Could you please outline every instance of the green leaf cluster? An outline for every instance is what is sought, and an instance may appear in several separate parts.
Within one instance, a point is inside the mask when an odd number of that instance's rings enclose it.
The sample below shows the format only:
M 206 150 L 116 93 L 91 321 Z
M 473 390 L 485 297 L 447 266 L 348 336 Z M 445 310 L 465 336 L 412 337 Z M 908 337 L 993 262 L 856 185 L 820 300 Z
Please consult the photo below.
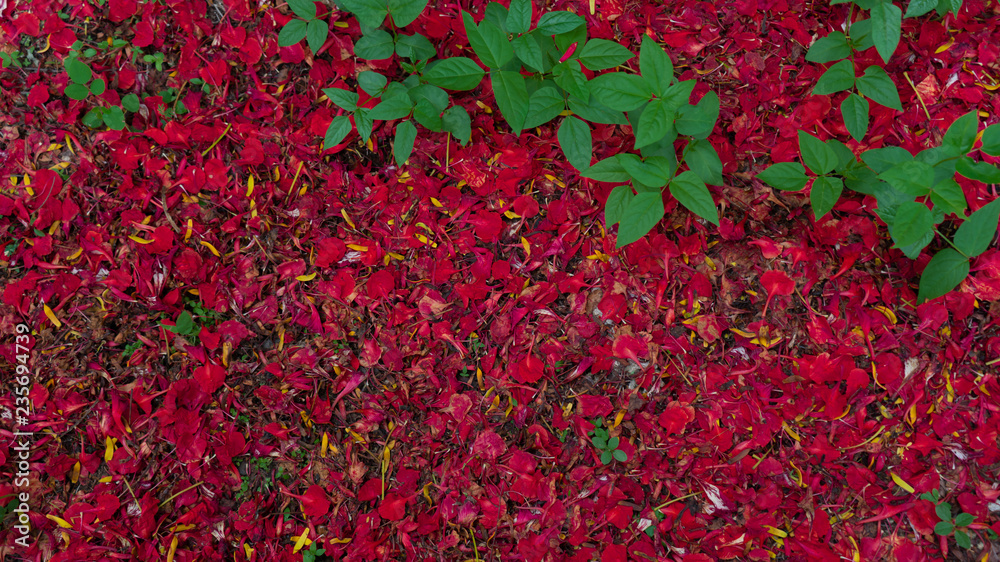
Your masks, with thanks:
M 953 516 L 953 506 L 939 497 L 939 491 L 935 489 L 928 493 L 921 494 L 920 499 L 926 500 L 935 504 L 935 513 L 940 520 L 934 527 L 934 532 L 939 536 L 945 537 L 954 535 L 956 544 L 966 550 L 972 547 L 969 526 L 976 522 L 976 517 L 972 514 L 961 512 Z M 996 534 L 987 528 L 987 535 L 990 540 L 996 540 Z
M 628 460 L 628 456 L 626 452 L 620 448 L 620 437 L 611 437 L 607 428 L 603 426 L 604 421 L 600 418 L 596 418 L 592 423 L 595 428 L 587 433 L 591 437 L 591 441 L 600 452 L 600 457 L 601 461 L 604 465 L 608 465 L 614 460 L 624 462 Z
M 1000 168 L 971 157 L 979 151 L 992 156 L 1000 154 L 1000 125 L 992 125 L 983 132 L 983 145 L 973 150 L 978 131 L 978 117 L 975 110 L 957 119 L 947 130 L 941 146 L 924 150 L 915 156 L 900 147 L 889 147 L 864 151 L 859 162 L 847 147 L 835 140 L 823 141 L 804 131 L 799 131 L 799 143 L 803 164 L 790 162 L 774 164 L 759 174 L 758 178 L 774 188 L 789 191 L 801 191 L 812 178 L 810 198 L 816 220 L 830 212 L 839 198 L 844 187 L 875 198 L 878 204 L 876 213 L 886 224 L 896 247 L 911 259 L 916 259 L 939 233 L 937 226 L 951 214 L 961 223 L 948 245 L 933 256 L 921 276 L 917 301 L 922 302 L 942 296 L 955 288 L 968 276 L 971 259 L 983 253 L 995 238 L 1000 218 L 1000 199 L 987 204 L 967 216 L 968 203 L 955 177 L 956 173 L 968 179 L 989 183 L 1000 182 Z
M 190 336 L 195 336 L 200 332 L 201 328 L 198 324 L 194 322 L 194 319 L 190 312 L 184 310 L 179 315 L 173 326 L 161 324 L 163 328 L 179 335 Z
M 316 55 L 325 43 L 329 32 L 329 25 L 323 19 L 317 15 L 316 5 L 313 0 L 288 0 L 288 5 L 297 17 L 290 19 L 280 31 L 278 37 L 278 46 L 285 47 L 295 45 L 305 38 L 312 52 Z

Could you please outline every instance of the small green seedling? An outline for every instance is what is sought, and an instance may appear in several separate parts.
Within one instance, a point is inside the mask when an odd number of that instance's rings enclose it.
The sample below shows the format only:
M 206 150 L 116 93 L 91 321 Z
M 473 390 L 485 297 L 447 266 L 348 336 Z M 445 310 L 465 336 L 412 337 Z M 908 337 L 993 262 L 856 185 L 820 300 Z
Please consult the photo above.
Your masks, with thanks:
M 316 6 L 313 0 L 289 0 L 288 5 L 299 18 L 290 19 L 278 34 L 278 46 L 285 47 L 295 45 L 305 38 L 312 52 L 316 55 L 328 38 L 329 25 L 317 16 Z
M 176 334 L 188 336 L 193 336 L 199 333 L 201 328 L 194 321 L 193 316 L 189 312 L 185 310 L 178 317 L 174 325 L 172 326 L 165 325 L 161 323 L 162 327 Z
M 619 449 L 620 441 L 619 437 L 610 437 L 607 429 L 603 425 L 603 421 L 600 417 L 591 422 L 595 428 L 588 433 L 592 438 L 592 442 L 597 449 L 601 451 L 601 462 L 605 465 L 610 464 L 614 459 L 623 462 L 628 461 L 628 457 L 624 450 Z
M 938 490 L 934 489 L 929 493 L 921 494 L 920 498 L 936 504 L 935 512 L 941 520 L 934 527 L 935 534 L 944 537 L 954 535 L 955 541 L 958 546 L 967 549 L 972 548 L 969 532 L 969 526 L 975 522 L 975 516 L 961 511 L 957 516 L 952 516 L 953 509 L 951 504 L 940 499 Z
M 0 60 L 2 60 L 2 68 L 16 67 L 19 68 L 24 66 L 24 64 L 20 59 L 21 55 L 19 51 L 13 51 L 9 53 L 0 52 Z
M 318 548 L 318 541 L 313 541 L 310 546 L 308 550 L 302 550 L 303 562 L 314 562 L 317 558 L 325 553 L 325 549 Z

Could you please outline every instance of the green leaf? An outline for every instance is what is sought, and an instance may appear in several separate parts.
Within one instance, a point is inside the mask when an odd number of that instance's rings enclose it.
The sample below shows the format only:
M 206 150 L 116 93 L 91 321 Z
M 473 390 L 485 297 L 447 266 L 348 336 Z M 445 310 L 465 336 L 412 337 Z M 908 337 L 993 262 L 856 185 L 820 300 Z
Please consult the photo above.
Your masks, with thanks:
M 471 138 L 471 119 L 466 110 L 461 106 L 456 105 L 446 110 L 442 116 L 442 125 L 445 131 L 449 132 L 464 146 L 468 143 Z
M 590 92 L 587 79 L 577 61 L 571 59 L 561 63 L 556 64 L 552 70 L 554 82 L 565 91 L 575 96 L 580 99 L 588 99 L 590 96 Z
M 89 89 L 91 93 L 95 95 L 99 95 L 103 94 L 106 90 L 106 83 L 104 79 L 98 78 L 92 81 Z
M 609 439 L 607 446 L 608 449 L 617 449 L 620 443 L 620 438 L 618 437 L 613 437 Z
M 870 14 L 872 25 L 872 37 L 876 50 L 886 64 L 894 52 L 900 40 L 901 32 L 902 10 L 888 1 L 877 2 L 871 9 Z
M 507 8 L 496 2 L 489 2 L 486 6 L 484 13 L 483 21 L 488 21 L 492 23 L 497 27 L 506 33 L 506 21 L 508 14 Z
M 329 29 L 328 25 L 324 20 L 314 19 L 307 24 L 307 43 L 314 54 L 318 53 L 326 41 Z
M 587 43 L 587 26 L 580 26 L 570 31 L 558 34 L 553 37 L 555 48 L 554 54 L 558 54 L 558 56 L 553 56 L 554 60 L 558 61 L 567 50 L 575 43 L 581 48 Z M 571 54 L 571 58 L 578 58 L 577 52 L 575 49 L 573 54 Z M 545 37 L 540 31 L 539 36 Z
M 958 159 L 956 169 L 958 173 L 967 178 L 989 184 L 1000 183 L 1000 169 L 993 165 L 983 162 L 974 161 L 966 155 Z
M 89 111 L 81 118 L 81 122 L 86 126 L 92 128 L 96 128 L 102 126 L 103 120 L 104 108 L 96 107 Z
M 122 106 L 125 110 L 133 112 L 137 112 L 140 108 L 140 102 L 138 96 L 134 94 L 128 94 L 123 96 L 121 100 Z
M 631 188 L 627 185 L 622 185 L 614 188 L 610 194 L 605 205 L 605 218 L 606 228 L 609 228 L 615 224 L 619 223 L 634 196 Z
M 951 505 L 945 502 L 937 505 L 935 509 L 936 515 L 941 519 L 947 521 L 951 521 L 952 517 L 951 509 Z
M 431 101 L 425 98 L 420 98 L 415 102 L 413 116 L 417 123 L 434 132 L 441 132 L 443 128 L 442 110 L 434 105 Z
M 122 108 L 115 106 L 111 106 L 107 108 L 102 117 L 104 123 L 112 130 L 120 131 L 125 128 L 125 117 Z
M 994 124 L 986 128 L 982 136 L 982 145 L 980 150 L 991 156 L 1000 156 L 1000 124 Z
M 449 96 L 443 89 L 431 84 L 422 84 L 408 89 L 408 97 L 416 104 L 422 100 L 428 103 L 430 107 L 434 109 L 434 113 L 439 114 L 445 110 L 449 103 Z M 383 99 L 387 98 L 384 94 Z
M 851 167 L 864 166 L 858 162 L 856 157 L 852 151 L 845 145 L 841 142 L 835 139 L 831 139 L 825 142 L 833 150 L 837 157 L 837 163 L 835 166 L 834 171 L 838 173 L 842 173 Z
M 480 84 L 484 75 L 482 68 L 471 59 L 463 57 L 451 57 L 436 62 L 424 75 L 424 79 L 429 83 L 439 87 L 454 90 L 472 90 Z
M 975 211 L 957 230 L 954 237 L 954 243 L 957 249 L 969 257 L 976 257 L 985 251 L 991 244 L 996 234 L 1000 215 L 1000 198 Z
M 328 149 L 341 143 L 353 129 L 353 127 L 348 116 L 342 115 L 334 118 L 326 132 L 323 144 L 323 150 Z
M 970 549 L 972 545 L 971 540 L 967 532 L 963 530 L 955 530 L 955 540 L 957 545 L 965 549 Z
M 404 118 L 410 114 L 414 104 L 410 98 L 402 96 L 383 100 L 370 111 L 369 117 L 374 120 L 391 120 Z
M 864 19 L 856 22 L 850 27 L 850 34 L 849 41 L 855 50 L 859 52 L 864 51 L 874 46 L 872 35 L 872 23 L 871 19 Z
M 340 5 L 347 11 L 351 12 L 359 22 L 369 27 L 374 28 L 379 27 L 383 22 L 388 12 L 385 0 L 337 0 Z
M 369 140 L 374 124 L 370 116 L 370 109 L 360 108 L 354 112 L 354 120 L 358 133 L 363 143 Z
M 668 133 L 674 121 L 674 113 L 661 98 L 654 98 L 644 109 L 635 128 L 634 147 L 638 149 L 658 141 Z
M 932 213 L 922 202 L 908 201 L 900 204 L 896 210 L 894 220 L 890 227 L 890 233 L 897 247 L 903 247 L 911 245 L 921 240 L 928 233 L 932 231 L 934 224 Z
M 186 310 L 181 312 L 176 321 L 174 326 L 163 325 L 164 329 L 177 334 L 189 335 L 194 328 L 193 316 Z
M 955 150 L 957 154 L 966 154 L 971 150 L 978 132 L 978 115 L 975 109 L 954 121 L 948 129 L 942 142 L 942 146 Z
M 683 106 L 678 110 L 675 125 L 679 133 L 699 139 L 706 139 L 711 133 L 719 116 L 720 102 L 718 95 L 713 91 L 708 91 L 696 105 L 689 105 Z
M 491 68 L 500 68 L 513 58 L 513 50 L 506 34 L 495 24 L 489 21 L 484 21 L 479 24 L 478 29 L 492 62 L 487 65 Z
M 816 178 L 813 182 L 810 194 L 810 202 L 813 209 L 815 218 L 818 220 L 828 214 L 836 204 L 839 199 L 844 187 L 843 182 L 840 178 L 821 176 Z
M 507 31 L 514 34 L 521 34 L 529 31 L 532 17 L 532 4 L 531 0 L 511 0 L 506 23 Z
M 512 42 L 513 51 L 524 65 L 537 72 L 542 72 L 543 66 L 543 53 L 534 35 L 528 34 L 517 36 Z
M 936 208 L 940 208 L 943 212 L 956 214 L 960 217 L 964 217 L 964 213 L 967 207 L 967 203 L 963 191 L 957 182 L 953 179 L 948 179 L 938 183 L 934 186 L 931 195 L 931 199 Z
M 288 0 L 288 5 L 297 16 L 305 20 L 312 20 L 316 18 L 317 13 L 315 3 L 311 0 Z
M 934 172 L 932 166 L 926 163 L 918 161 L 906 161 L 895 165 L 891 168 L 879 174 L 878 178 L 889 183 L 897 190 L 913 197 L 921 197 L 929 194 L 934 181 Z
M 515 135 L 519 135 L 525 121 L 530 100 L 528 95 L 524 78 L 519 72 L 501 71 L 493 71 L 490 76 L 497 105 L 505 119 L 513 131 Z
M 850 60 L 844 60 L 828 68 L 820 78 L 814 88 L 813 93 L 817 95 L 826 95 L 831 94 L 852 88 L 855 83 L 855 74 L 853 62 Z
M 395 44 L 395 52 L 400 56 L 413 61 L 427 60 L 436 56 L 436 50 L 433 44 L 423 35 L 418 33 L 413 35 L 399 35 Z
M 805 57 L 807 61 L 817 63 L 826 63 L 846 58 L 852 53 L 846 37 L 842 32 L 833 32 L 825 37 L 818 39 L 809 49 Z
M 592 439 L 592 442 L 596 448 L 601 449 L 607 449 L 607 441 L 606 437 L 602 435 L 598 432 L 594 432 L 596 436 Z
M 380 29 L 364 35 L 357 42 L 355 46 L 355 55 L 359 58 L 370 60 L 381 60 L 390 58 L 395 51 L 395 47 L 392 35 Z
M 949 11 L 957 15 L 962 6 L 963 2 L 962 0 L 939 0 L 937 7 L 938 14 L 943 17 Z
M 341 88 L 326 88 L 322 90 L 327 97 L 336 105 L 341 108 L 348 111 L 353 111 L 357 108 L 358 94 Z
M 64 64 L 68 75 L 73 83 L 84 85 L 88 83 L 92 78 L 93 74 L 91 68 L 85 63 L 74 57 L 75 58 L 67 58 Z
M 865 75 L 857 79 L 857 86 L 862 95 L 886 107 L 902 111 L 902 107 L 896 86 L 891 79 L 882 68 L 876 65 L 872 65 L 865 70 Z
M 672 175 L 672 171 L 667 166 L 654 164 L 652 161 L 644 161 L 634 154 L 629 153 L 617 154 L 617 157 L 629 176 L 634 181 L 651 188 L 659 188 L 666 185 Z
M 918 17 L 924 15 L 937 7 L 938 3 L 938 0 L 910 0 L 904 15 L 905 18 Z
M 951 534 L 954 529 L 954 525 L 949 521 L 940 521 L 935 525 L 934 530 L 937 535 L 943 536 L 947 536 Z M 941 293 L 942 295 L 947 293 L 961 282 L 961 279 L 949 289 Z M 923 285 L 924 275 L 921 278 L 921 290 L 923 289 Z M 948 250 L 943 250 L 939 255 Z M 930 265 L 929 263 L 927 269 L 930 269 Z M 918 302 L 921 301 L 918 297 Z M 928 300 L 932 300 L 929 297 Z M 968 269 L 966 266 L 966 270 Z
M 604 450 L 600 456 L 601 462 L 605 465 L 610 464 L 613 459 L 613 455 L 612 451 Z
M 683 206 L 697 215 L 719 227 L 718 212 L 711 194 L 703 181 L 693 171 L 686 171 L 676 176 L 669 184 L 669 191 Z
M 387 85 L 387 78 L 376 72 L 367 70 L 359 73 L 357 77 L 358 83 L 362 90 L 371 96 L 378 96 Z
M 581 17 L 566 11 L 553 11 L 542 15 L 536 27 L 545 35 L 555 35 L 570 32 L 585 24 L 585 20 Z
M 388 0 L 388 10 L 396 27 L 400 28 L 410 24 L 417 19 L 427 5 L 427 0 Z
M 546 86 L 537 90 L 532 94 L 528 105 L 528 109 L 523 126 L 526 128 L 530 128 L 539 126 L 550 121 L 559 115 L 565 109 L 565 100 L 554 87 Z
M 620 449 L 616 449 L 612 452 L 614 459 L 615 459 L 621 462 L 624 462 L 628 460 L 628 457 L 626 452 Z
M 841 110 L 845 125 L 852 137 L 859 142 L 863 139 L 867 132 L 868 127 L 869 109 L 869 103 L 862 96 L 852 93 L 841 102 Z
M 597 162 L 588 169 L 581 172 L 582 176 L 598 181 L 614 183 L 615 182 L 625 182 L 630 180 L 630 176 L 622 163 L 622 153 Z
M 808 177 L 805 172 L 805 168 L 800 163 L 787 162 L 782 163 L 777 163 L 772 165 L 757 175 L 757 178 L 774 188 L 786 191 L 798 191 L 804 188 L 808 181 Z
M 592 156 L 592 136 L 590 128 L 584 121 L 572 116 L 566 116 L 559 127 L 557 135 L 559 144 L 567 160 L 578 170 L 585 170 L 590 167 Z
M 665 210 L 662 199 L 662 195 L 658 192 L 643 192 L 633 197 L 620 220 L 617 238 L 616 248 L 620 248 L 641 238 L 660 222 L 664 215 Z
M 490 68 L 499 68 L 501 65 L 494 59 L 489 47 L 470 13 L 462 11 L 463 22 L 469 44 L 472 48 L 483 64 Z
M 659 44 L 647 35 L 643 34 L 639 57 L 640 73 L 648 86 L 648 90 L 659 96 L 664 96 L 673 80 L 673 65 L 669 56 Z
M 577 98 L 570 96 L 568 100 L 569 109 L 575 114 L 585 120 L 593 123 L 625 125 L 629 123 L 622 112 L 611 110 L 596 100 L 592 93 L 588 98 L 589 102 L 585 104 Z
M 958 527 L 965 527 L 971 524 L 975 521 L 975 515 L 963 512 L 956 516 L 955 521 L 955 525 Z
M 294 45 L 300 42 L 306 36 L 308 28 L 306 21 L 299 19 L 291 19 L 281 30 L 278 35 L 278 45 L 281 47 L 286 47 Z
M 595 77 L 590 83 L 591 91 L 596 99 L 602 104 L 613 110 L 622 111 L 631 111 L 641 106 L 652 98 L 651 91 L 642 77 L 621 72 L 612 72 Z
M 856 192 L 874 196 L 875 190 L 881 183 L 874 171 L 865 166 L 861 166 L 848 169 L 844 171 L 843 176 L 846 187 Z
M 393 153 L 395 162 L 398 167 L 402 167 L 410 156 L 413 150 L 415 141 L 417 134 L 417 129 L 410 120 L 405 120 L 400 122 L 396 125 L 395 136 L 393 146 Z
M 616 67 L 623 64 L 635 56 L 631 51 L 617 42 L 601 39 L 592 39 L 584 45 L 582 50 L 579 54 L 579 61 L 588 69 L 594 71 L 603 70 Z
M 913 155 L 901 147 L 888 147 L 884 148 L 867 150 L 861 154 L 861 159 L 878 174 L 886 171 L 898 164 L 904 162 L 913 161 Z
M 82 84 L 73 83 L 66 86 L 64 90 L 64 94 L 71 99 L 76 100 L 84 100 L 90 93 L 90 91 L 86 85 Z
M 835 168 L 838 162 L 838 158 L 836 152 L 824 142 L 803 130 L 799 130 L 798 135 L 799 145 L 803 160 L 806 166 L 814 173 L 818 175 L 826 174 Z
M 684 160 L 691 170 L 695 172 L 706 184 L 722 186 L 723 182 L 722 172 L 723 168 L 720 157 L 712 145 L 706 140 L 692 139 L 688 144 L 685 154 Z

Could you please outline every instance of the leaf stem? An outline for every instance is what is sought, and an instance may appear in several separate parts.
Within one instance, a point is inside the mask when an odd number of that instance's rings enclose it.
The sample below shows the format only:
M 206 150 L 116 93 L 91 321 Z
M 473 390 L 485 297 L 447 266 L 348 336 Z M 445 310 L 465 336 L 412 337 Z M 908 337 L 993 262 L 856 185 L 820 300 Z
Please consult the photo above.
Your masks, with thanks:
M 905 78 L 911 87 L 914 91 L 919 102 L 924 111 L 929 123 L 932 119 L 925 103 L 911 78 L 909 77 L 907 72 L 904 71 L 903 74 Z
M 226 136 L 232 125 L 230 122 L 225 129 L 215 141 L 206 149 L 201 153 L 202 157 L 203 157 L 209 152 Z
M 971 259 L 971 257 L 966 254 L 961 250 L 949 239 L 945 236 L 934 226 L 934 232 L 938 235 L 942 237 L 952 248 L 960 254 L 967 259 Z

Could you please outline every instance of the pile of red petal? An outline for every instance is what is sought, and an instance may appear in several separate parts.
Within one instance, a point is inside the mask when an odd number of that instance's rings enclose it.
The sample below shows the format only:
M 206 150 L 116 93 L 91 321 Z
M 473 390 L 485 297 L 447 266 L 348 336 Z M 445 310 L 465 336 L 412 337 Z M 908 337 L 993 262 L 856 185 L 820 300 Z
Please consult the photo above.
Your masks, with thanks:
M 422 130 L 408 166 L 391 165 L 392 124 L 380 124 L 366 146 L 353 133 L 343 146 L 321 152 L 322 135 L 338 110 L 320 96 L 323 87 L 357 88 L 353 76 L 368 67 L 398 76 L 397 63 L 355 60 L 352 48 L 361 33 L 353 17 L 333 9 L 328 40 L 316 56 L 304 44 L 279 49 L 276 33 L 293 16 L 287 6 L 204 0 L 12 1 L 2 13 L 0 51 L 20 51 L 24 65 L 0 71 L 0 232 L 5 420 L 13 411 L 14 325 L 25 321 L 32 329 L 31 487 L 14 487 L 14 442 L 8 426 L 0 430 L 0 495 L 30 491 L 30 548 L 15 545 L 10 515 L 0 532 L 0 552 L 29 560 L 303 560 L 303 552 L 322 547 L 328 560 L 938 560 L 1000 556 L 980 539 L 988 526 L 1000 532 L 998 423 L 1000 255 L 994 247 L 975 260 L 972 275 L 954 294 L 914 308 L 916 280 L 929 257 L 911 261 L 893 248 L 869 198 L 846 195 L 825 221 L 815 222 L 804 194 L 775 193 L 753 177 L 771 162 L 795 158 L 797 129 L 847 139 L 831 97 L 809 95 L 823 68 L 802 58 L 813 39 L 842 28 L 851 6 L 734 0 L 718 3 L 603 0 L 554 4 L 586 16 L 590 34 L 636 46 L 644 33 L 666 43 L 681 79 L 698 78 L 695 99 L 711 88 L 722 98 L 722 115 L 711 141 L 723 156 L 727 185 L 715 189 L 723 224 L 711 229 L 675 204 L 649 236 L 618 251 L 601 207 L 612 186 L 581 179 L 557 149 L 553 124 L 511 136 L 485 88 L 452 97 L 473 116 L 473 140 L 468 146 Z M 898 145 L 914 152 L 936 143 L 954 118 L 976 108 L 992 124 L 1000 110 L 1000 17 L 993 2 L 966 0 L 958 17 L 905 19 L 901 44 L 888 67 L 907 109 L 900 114 L 874 105 L 868 142 L 853 149 Z M 125 132 L 88 129 L 79 120 L 97 100 L 68 101 L 62 60 L 77 39 L 91 46 L 116 38 L 129 42 L 90 62 L 109 85 L 100 104 L 117 105 L 124 94 L 148 95 Z M 430 35 L 443 55 L 469 55 L 457 4 L 438 3 L 410 27 Z M 972 550 L 933 534 L 939 517 L 921 493 L 937 488 L 957 510 L 975 515 Z M 604 465 L 588 434 L 599 418 L 629 458 Z M 599 158 L 631 148 L 627 129 L 595 125 L 595 153 Z M 171 330 L 183 310 L 195 315 L 197 331 Z M 994 197 L 984 186 L 965 184 L 971 202 Z M 136 53 L 164 53 L 162 72 Z M 856 58 L 861 67 L 877 62 L 872 49 Z

